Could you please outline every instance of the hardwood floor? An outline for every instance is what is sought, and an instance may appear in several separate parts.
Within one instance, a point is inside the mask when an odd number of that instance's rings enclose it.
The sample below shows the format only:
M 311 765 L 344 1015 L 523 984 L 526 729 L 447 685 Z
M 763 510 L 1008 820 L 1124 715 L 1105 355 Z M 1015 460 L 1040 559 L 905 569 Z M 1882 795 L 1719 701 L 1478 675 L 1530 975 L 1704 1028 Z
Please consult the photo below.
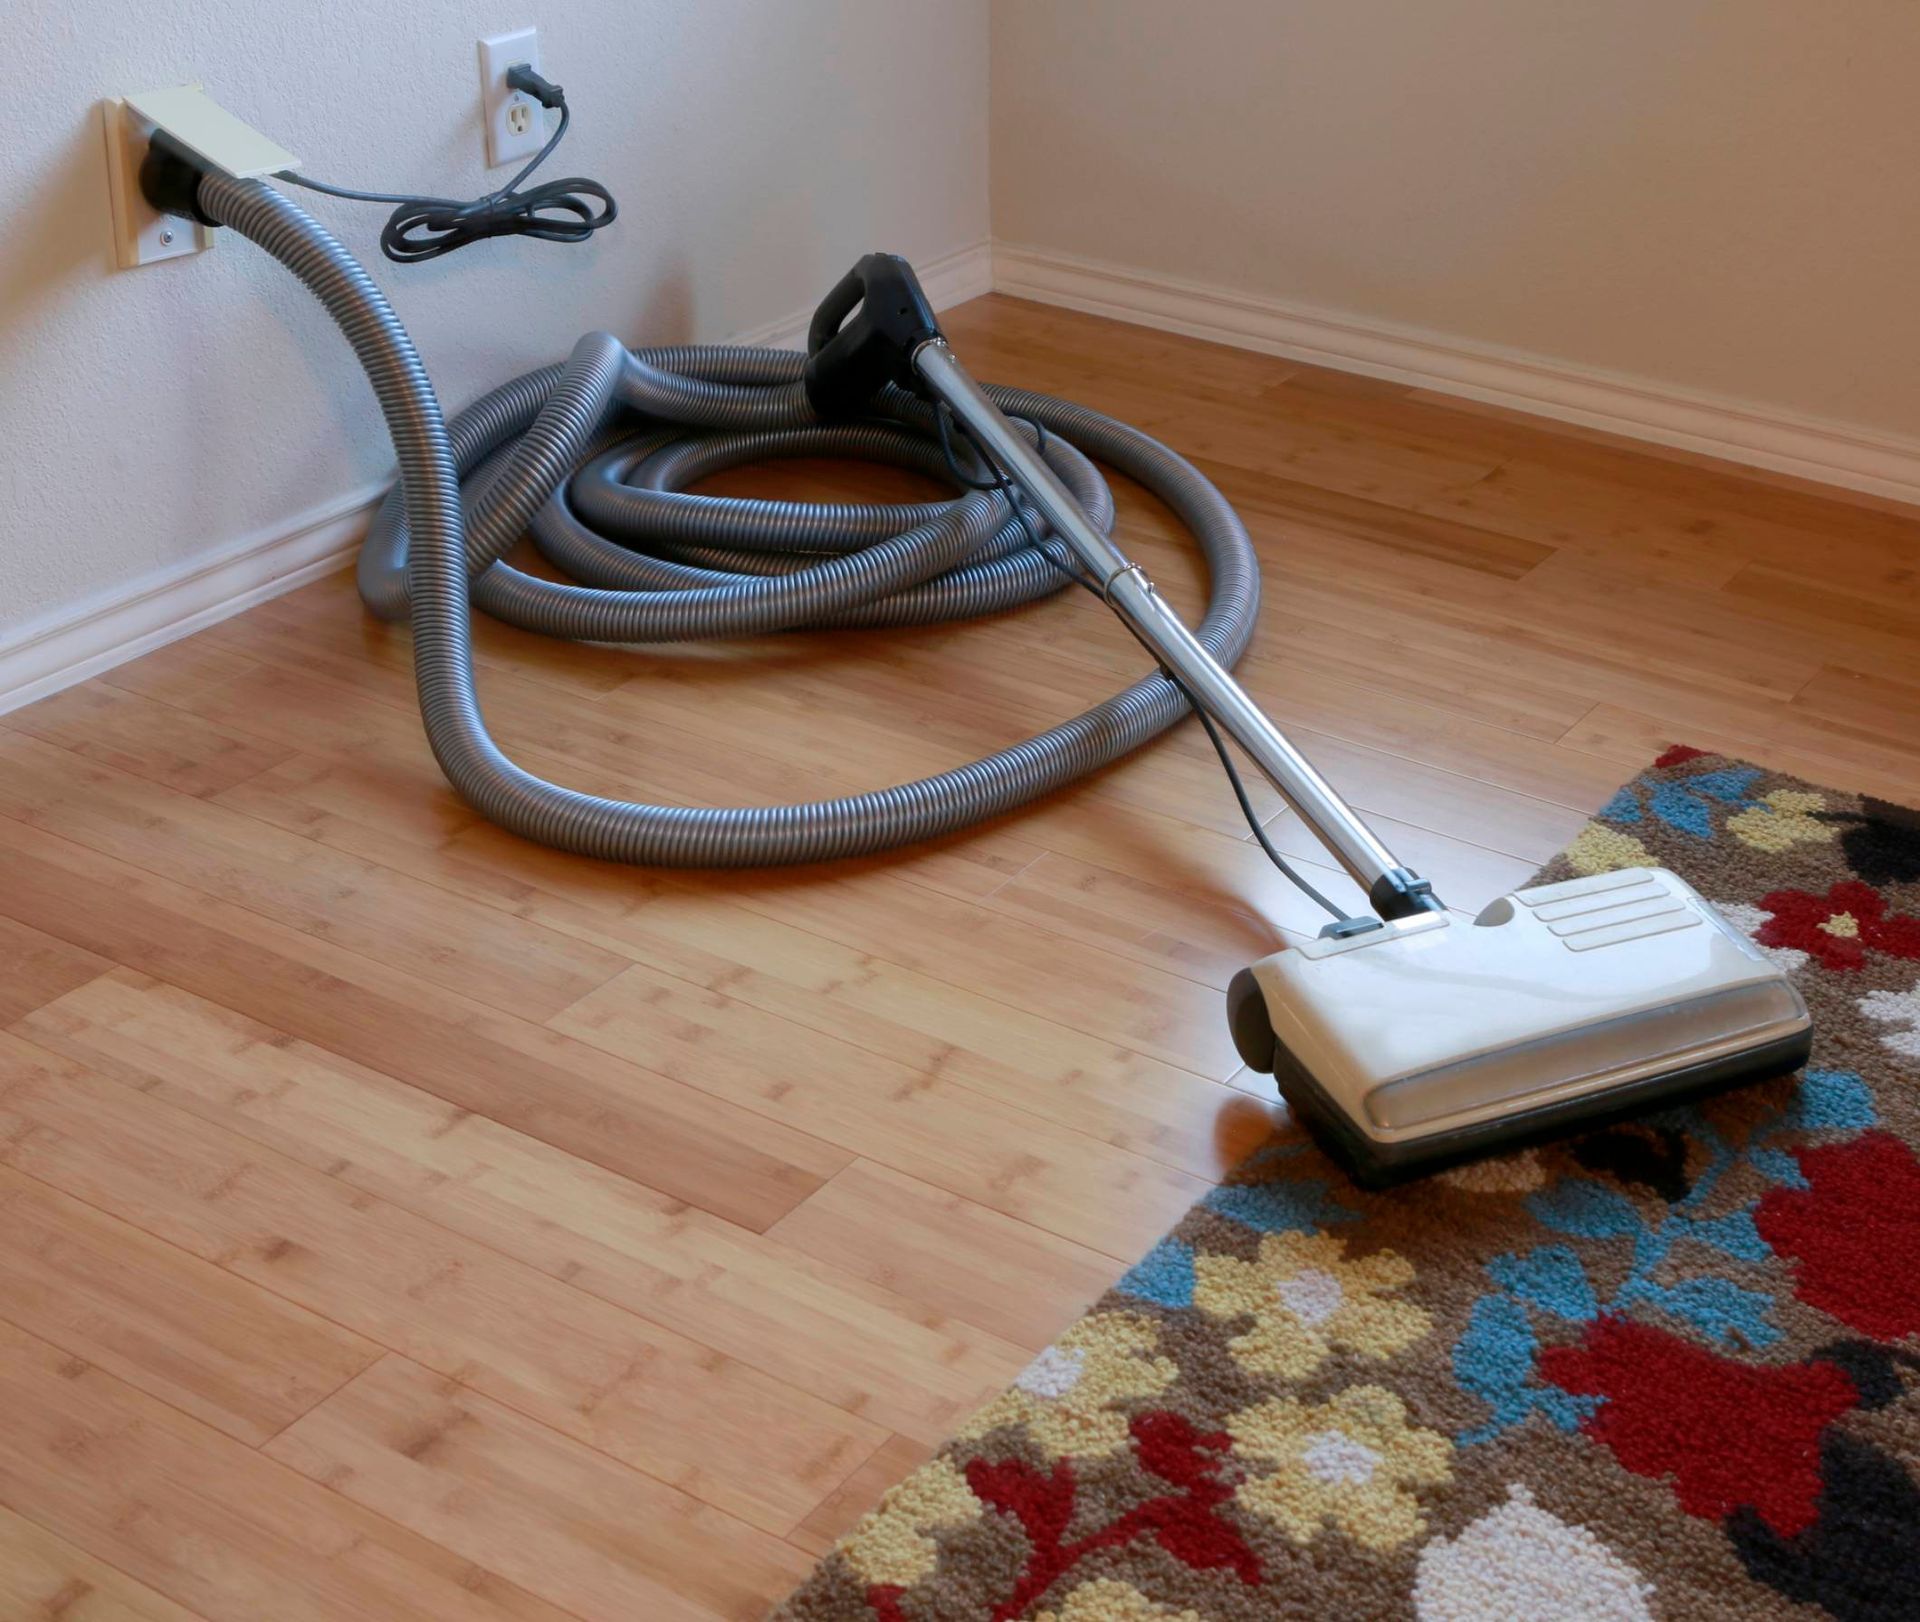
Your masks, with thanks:
M 1252 844 L 1196 727 L 1025 816 L 906 855 L 824 869 L 706 876 L 599 867 L 514 842 L 458 805 L 431 762 L 413 706 L 406 634 L 363 616 L 342 574 L 0 720 L 0 1616 L 134 1619 L 646 1619 L 757 1616 L 878 1496 L 1062 1328 L 1277 1118 L 1265 1085 L 1238 1071 L 1219 1006 L 1232 970 L 1314 920 Z M 1338 374 L 993 297 L 947 320 L 971 369 L 1110 409 L 1187 452 L 1241 506 L 1267 565 L 1262 630 L 1242 673 L 1256 695 L 1453 904 L 1469 911 L 1529 874 L 1664 743 L 1688 740 L 1844 786 L 1920 800 L 1920 521 L 1898 509 Z M 1077 593 L 989 624 L 636 652 L 557 645 L 481 622 L 482 698 L 503 746 L 535 770 L 592 791 L 678 802 L 759 803 L 874 786 L 973 757 L 1100 698 L 1143 667 L 1137 646 Z M 1184 609 L 1202 584 L 1165 511 L 1123 489 L 1122 538 Z M 732 474 L 712 487 L 766 493 L 916 489 L 906 474 L 790 466 Z M 1261 791 L 1279 845 L 1326 865 L 1295 819 Z

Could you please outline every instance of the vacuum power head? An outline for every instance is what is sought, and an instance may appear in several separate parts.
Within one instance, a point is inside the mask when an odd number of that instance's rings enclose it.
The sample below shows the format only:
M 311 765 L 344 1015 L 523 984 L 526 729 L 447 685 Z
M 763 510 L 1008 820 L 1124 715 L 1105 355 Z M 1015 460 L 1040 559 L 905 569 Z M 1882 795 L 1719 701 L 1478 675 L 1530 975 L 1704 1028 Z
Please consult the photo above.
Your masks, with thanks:
M 1251 1068 L 1274 1073 L 1280 1091 L 1360 1183 L 1376 1185 L 1713 1090 L 1786 1073 L 1806 1063 L 1813 1029 L 1804 1002 L 1788 978 L 1677 875 L 1664 869 L 1633 868 L 1517 891 L 1494 901 L 1472 923 L 1442 912 L 1421 914 L 1343 938 L 1321 938 L 1264 959 L 1237 975 L 1228 991 L 1229 1015 L 1237 1046 Z

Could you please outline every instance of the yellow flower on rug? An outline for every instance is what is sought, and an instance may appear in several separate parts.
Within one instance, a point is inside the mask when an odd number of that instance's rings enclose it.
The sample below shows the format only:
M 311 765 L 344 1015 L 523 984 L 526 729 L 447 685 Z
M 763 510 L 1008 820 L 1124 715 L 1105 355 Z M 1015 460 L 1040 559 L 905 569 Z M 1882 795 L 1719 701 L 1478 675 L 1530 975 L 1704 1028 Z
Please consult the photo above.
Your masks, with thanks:
M 938 1547 L 931 1533 L 967 1524 L 980 1518 L 985 1510 L 958 1469 L 944 1459 L 933 1460 L 891 1490 L 841 1546 L 846 1559 L 865 1584 L 909 1587 L 934 1574 L 938 1560 Z
M 1659 865 L 1649 848 L 1638 839 L 1597 821 L 1587 824 L 1564 853 L 1564 859 L 1577 875 L 1590 876 L 1629 867 Z
M 1030 1363 L 1010 1389 L 974 1415 L 960 1435 L 974 1439 L 1002 1426 L 1020 1424 L 1049 1458 L 1110 1455 L 1129 1445 L 1128 1415 L 1118 1405 L 1160 1395 L 1178 1378 L 1178 1366 L 1159 1352 L 1159 1330 L 1153 1319 L 1127 1312 L 1096 1314 L 1080 1321 Z
M 1192 1609 L 1175 1611 L 1157 1604 L 1127 1583 L 1110 1578 L 1084 1584 L 1074 1590 L 1060 1609 L 1042 1611 L 1034 1622 L 1204 1622 Z
M 1387 1249 L 1347 1261 L 1343 1240 L 1321 1233 L 1284 1232 L 1263 1236 L 1255 1260 L 1248 1263 L 1230 1255 L 1204 1254 L 1196 1259 L 1193 1304 L 1212 1318 L 1252 1316 L 1254 1327 L 1229 1342 L 1230 1349 L 1249 1372 L 1296 1380 L 1313 1374 L 1336 1346 L 1381 1360 L 1426 1335 L 1432 1324 L 1426 1312 L 1414 1304 L 1386 1296 L 1411 1281 L 1415 1270 L 1400 1254 Z
M 1770 854 L 1781 854 L 1797 844 L 1831 842 L 1838 832 L 1833 825 L 1817 820 L 1813 814 L 1827 807 L 1826 796 L 1812 791 L 1780 788 L 1763 795 L 1757 803 L 1728 819 L 1726 827 L 1747 845 Z
M 1308 1543 L 1326 1526 L 1338 1527 L 1368 1550 L 1397 1548 L 1422 1532 L 1424 1525 L 1415 1488 L 1442 1485 L 1450 1479 L 1451 1444 L 1440 1434 L 1408 1425 L 1401 1398 L 1382 1387 L 1362 1386 L 1348 1389 L 1325 1404 L 1310 1404 L 1282 1396 L 1232 1416 L 1229 1425 L 1237 1455 L 1274 1464 L 1273 1472 L 1248 1478 L 1235 1493 L 1241 1505 L 1276 1523 L 1295 1543 Z

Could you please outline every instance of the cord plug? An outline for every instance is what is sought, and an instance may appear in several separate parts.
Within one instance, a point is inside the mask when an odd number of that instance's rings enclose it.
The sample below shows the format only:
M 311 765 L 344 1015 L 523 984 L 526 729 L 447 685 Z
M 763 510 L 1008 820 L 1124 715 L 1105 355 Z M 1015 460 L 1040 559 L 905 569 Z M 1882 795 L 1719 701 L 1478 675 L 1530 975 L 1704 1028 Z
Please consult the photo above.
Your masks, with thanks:
M 603 184 L 580 176 L 525 187 L 525 183 L 564 139 L 572 120 L 563 89 L 521 62 L 508 67 L 504 80 L 512 91 L 530 96 L 560 114 L 555 127 L 537 154 L 504 186 L 470 201 L 427 195 L 371 192 L 340 187 L 289 171 L 280 171 L 278 178 L 334 197 L 396 205 L 381 233 L 381 249 L 390 260 L 403 264 L 434 258 L 487 238 L 517 236 L 557 242 L 582 242 L 617 218 L 616 202 Z
M 562 87 L 546 79 L 525 62 L 510 65 L 504 79 L 510 89 L 524 93 L 532 97 L 548 110 L 557 110 L 565 105 L 565 96 Z

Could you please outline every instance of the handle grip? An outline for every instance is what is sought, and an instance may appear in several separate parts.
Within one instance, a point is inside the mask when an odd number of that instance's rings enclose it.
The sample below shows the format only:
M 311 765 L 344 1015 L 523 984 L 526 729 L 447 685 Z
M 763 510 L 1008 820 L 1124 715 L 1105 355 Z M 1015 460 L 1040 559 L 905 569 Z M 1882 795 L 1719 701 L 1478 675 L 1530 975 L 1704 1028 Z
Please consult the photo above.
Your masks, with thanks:
M 923 342 L 944 335 L 910 264 L 901 256 L 875 252 L 862 257 L 823 299 L 810 322 L 804 387 L 817 414 L 825 419 L 852 416 L 863 411 L 888 382 L 918 391 L 921 386 L 912 364 L 912 352 Z

